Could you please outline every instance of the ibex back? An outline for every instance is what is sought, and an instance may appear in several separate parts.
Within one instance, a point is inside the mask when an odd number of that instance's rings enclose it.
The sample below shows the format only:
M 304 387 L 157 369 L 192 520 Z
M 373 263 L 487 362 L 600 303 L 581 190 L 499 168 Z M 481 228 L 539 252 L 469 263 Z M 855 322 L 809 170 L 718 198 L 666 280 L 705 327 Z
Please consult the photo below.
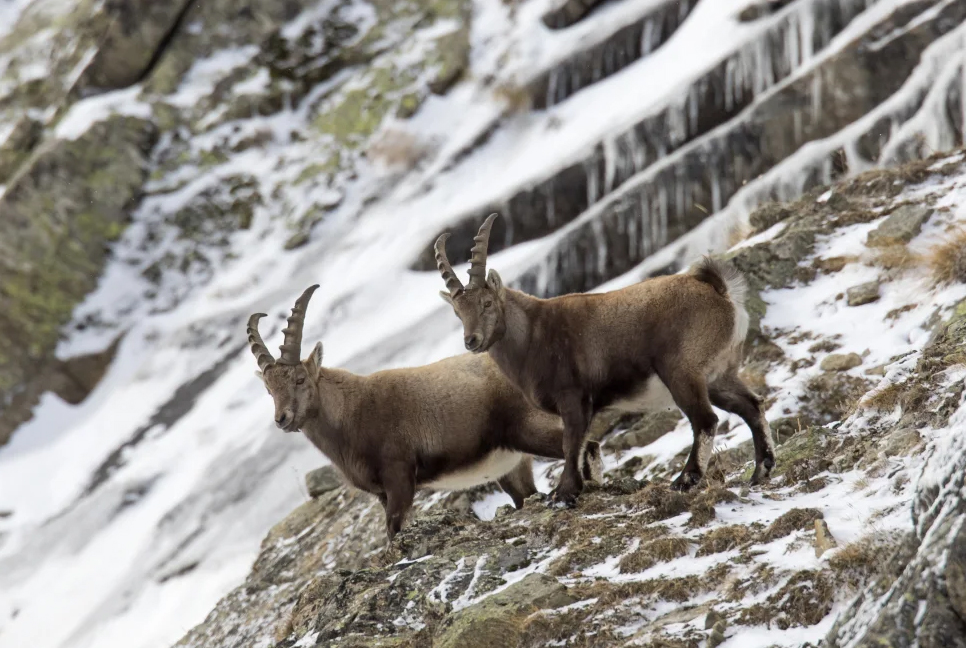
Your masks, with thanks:
M 757 460 L 752 483 L 766 479 L 774 463 L 773 443 L 759 398 L 737 377 L 742 346 L 749 325 L 744 303 L 745 283 L 738 274 L 707 258 L 685 274 L 653 278 L 617 291 L 599 294 L 575 294 L 544 300 L 505 287 L 495 269 L 486 274 L 487 245 L 495 213 L 482 224 L 471 253 L 468 285 L 464 286 L 453 271 L 445 252 L 446 233 L 435 244 L 437 264 L 449 291 L 441 293 L 463 323 L 465 348 L 476 353 L 487 352 L 516 387 L 534 404 L 563 418 L 565 469 L 553 494 L 557 500 L 572 506 L 583 485 L 578 462 L 591 418 L 598 411 L 610 407 L 639 411 L 665 392 L 688 418 L 695 438 L 687 463 L 673 486 L 684 491 L 702 479 L 710 459 L 717 420 L 711 405 L 739 415 L 752 430 Z
M 252 315 L 248 323 L 249 343 L 260 368 L 259 374 L 275 403 L 275 425 L 288 432 L 302 431 L 315 446 L 327 456 L 353 486 L 378 496 L 385 509 L 389 540 L 400 530 L 417 488 L 462 489 L 495 481 L 510 495 L 518 509 L 525 498 L 535 492 L 530 455 L 562 459 L 562 419 L 530 406 L 488 357 L 465 354 L 420 367 L 382 371 L 365 377 L 322 365 L 323 345 L 317 344 L 308 358 L 300 361 L 302 331 L 308 302 L 317 285 L 311 287 L 297 300 L 284 335 L 280 358 L 271 357 L 257 329 L 262 314 Z M 600 472 L 599 447 L 590 445 L 582 461 L 582 476 L 596 479 Z

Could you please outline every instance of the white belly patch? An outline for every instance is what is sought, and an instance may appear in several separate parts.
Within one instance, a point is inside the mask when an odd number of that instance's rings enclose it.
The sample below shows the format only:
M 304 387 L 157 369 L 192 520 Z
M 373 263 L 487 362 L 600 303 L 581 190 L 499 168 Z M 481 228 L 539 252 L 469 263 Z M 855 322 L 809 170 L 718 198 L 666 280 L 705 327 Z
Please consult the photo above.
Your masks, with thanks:
M 656 375 L 652 375 L 640 389 L 630 395 L 611 404 L 608 408 L 628 412 L 636 412 L 659 411 L 677 409 L 674 401 L 668 389 Z
M 522 452 L 499 449 L 492 452 L 484 458 L 476 463 L 459 470 L 441 476 L 435 480 L 422 485 L 425 488 L 436 490 L 450 490 L 455 491 L 464 490 L 484 484 L 493 482 L 511 472 L 525 456 Z

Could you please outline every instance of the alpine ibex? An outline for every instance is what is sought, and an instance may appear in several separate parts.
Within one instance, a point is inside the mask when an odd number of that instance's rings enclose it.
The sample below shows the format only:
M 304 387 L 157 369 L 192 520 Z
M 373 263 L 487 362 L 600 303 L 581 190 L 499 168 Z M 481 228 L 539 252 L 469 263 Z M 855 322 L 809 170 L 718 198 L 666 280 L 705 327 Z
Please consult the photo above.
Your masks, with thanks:
M 760 400 L 740 379 L 737 372 L 749 319 L 743 303 L 746 287 L 742 276 L 707 257 L 685 274 L 653 278 L 619 290 L 598 294 L 574 294 L 544 300 L 505 287 L 495 269 L 486 274 L 488 239 L 496 214 L 491 214 L 481 226 L 470 255 L 469 282 L 465 287 L 454 273 L 445 253 L 446 232 L 435 243 L 436 262 L 449 291 L 440 293 L 463 323 L 465 348 L 476 353 L 488 352 L 504 373 L 537 407 L 563 417 L 565 468 L 553 495 L 556 501 L 572 505 L 583 488 L 578 462 L 592 415 L 606 407 L 634 411 L 650 409 L 666 395 L 685 413 L 693 429 L 694 441 L 687 464 L 672 486 L 685 491 L 701 479 L 710 460 L 717 419 L 711 404 L 740 416 L 752 431 L 756 458 L 753 485 L 767 477 L 774 464 L 773 442 Z
M 458 491 L 495 480 L 520 508 L 526 498 L 536 492 L 530 455 L 563 459 L 563 426 L 560 418 L 530 406 L 488 357 L 464 354 L 421 367 L 381 371 L 367 376 L 322 366 L 323 347 L 319 342 L 306 360 L 299 360 L 306 308 L 316 285 L 305 290 L 292 308 L 277 361 L 269 353 L 257 328 L 263 313 L 253 314 L 248 321 L 248 340 L 259 367 L 259 374 L 275 403 L 275 424 L 287 433 L 301 430 L 316 447 L 329 458 L 353 486 L 378 496 L 385 510 L 387 531 L 390 541 L 402 526 L 418 487 Z M 598 480 L 602 467 L 598 445 L 589 445 L 582 461 L 583 477 Z

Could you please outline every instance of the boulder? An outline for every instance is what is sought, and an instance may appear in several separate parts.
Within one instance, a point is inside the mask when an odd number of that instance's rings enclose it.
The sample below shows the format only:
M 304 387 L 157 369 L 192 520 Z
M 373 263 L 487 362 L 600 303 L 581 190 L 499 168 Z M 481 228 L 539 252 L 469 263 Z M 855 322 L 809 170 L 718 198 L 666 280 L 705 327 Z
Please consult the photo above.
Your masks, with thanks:
M 848 306 L 859 306 L 878 301 L 880 297 L 880 285 L 878 281 L 864 283 L 850 288 L 846 292 Z
M 527 617 L 541 609 L 562 607 L 575 601 L 567 589 L 554 578 L 544 574 L 535 573 L 529 575 L 506 589 L 453 615 L 444 629 L 438 633 L 433 645 L 442 648 L 489 648 L 495 646 L 518 646 L 527 624 Z
M 305 479 L 307 489 L 310 497 L 317 498 L 326 493 L 342 486 L 343 484 L 338 472 L 334 467 L 330 465 L 313 470 L 306 474 Z
M 867 235 L 866 245 L 870 247 L 884 247 L 905 244 L 912 240 L 921 230 L 922 225 L 932 215 L 932 210 L 920 205 L 905 204 L 899 207 L 891 214 L 876 228 Z
M 123 88 L 138 82 L 150 69 L 159 56 L 184 13 L 191 4 L 190 0 L 169 0 L 163 3 L 152 0 L 108 0 L 90 28 L 99 34 L 99 46 L 90 61 L 77 78 L 72 91 L 82 96 L 99 91 Z
M 824 371 L 836 372 L 841 371 L 847 371 L 862 364 L 862 357 L 855 353 L 839 354 L 832 353 L 826 356 L 820 363 L 820 368 Z

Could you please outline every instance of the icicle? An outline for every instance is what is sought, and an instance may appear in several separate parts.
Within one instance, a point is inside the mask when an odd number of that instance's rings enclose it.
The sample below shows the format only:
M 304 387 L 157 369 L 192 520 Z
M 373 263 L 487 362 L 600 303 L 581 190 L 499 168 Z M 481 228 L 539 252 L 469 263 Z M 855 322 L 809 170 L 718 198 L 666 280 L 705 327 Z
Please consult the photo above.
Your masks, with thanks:
M 618 154 L 615 139 L 609 136 L 604 138 L 602 143 L 603 147 L 604 169 L 604 193 L 605 195 L 613 189 L 616 170 L 616 158 Z
M 558 74 L 558 70 L 557 66 L 553 66 L 550 71 L 548 77 L 548 86 L 546 96 L 546 106 L 549 110 L 556 102 L 556 98 Z
M 552 178 L 546 185 L 544 189 L 546 204 L 546 218 L 547 222 L 550 227 L 555 227 L 556 225 L 554 190 L 554 182 Z
M 599 196 L 599 179 L 597 155 L 594 155 L 590 161 L 584 163 L 585 173 L 587 180 L 587 194 L 588 206 L 595 204 Z
M 643 57 L 651 53 L 655 44 L 654 23 L 652 19 L 648 18 L 644 24 L 641 37 L 641 53 Z
M 710 173 L 712 205 L 711 204 L 712 213 L 718 212 L 722 207 L 722 201 L 720 181 L 719 171 L 716 165 L 712 165 L 710 169 Z
M 817 71 L 812 75 L 811 102 L 812 116 L 813 120 L 817 121 L 821 119 L 821 96 L 822 92 L 821 75 Z

